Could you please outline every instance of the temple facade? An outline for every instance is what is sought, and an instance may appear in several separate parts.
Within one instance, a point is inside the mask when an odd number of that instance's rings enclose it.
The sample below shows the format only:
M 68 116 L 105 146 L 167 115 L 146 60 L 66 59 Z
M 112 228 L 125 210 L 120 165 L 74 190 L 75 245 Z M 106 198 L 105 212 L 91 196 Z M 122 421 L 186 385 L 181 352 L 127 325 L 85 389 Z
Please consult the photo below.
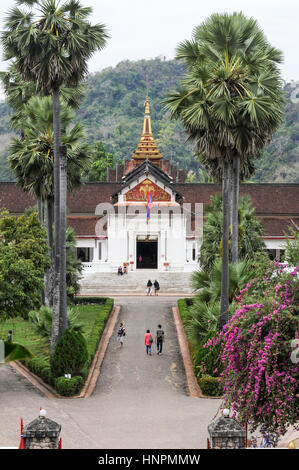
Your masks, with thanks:
M 122 169 L 121 186 L 111 194 L 111 200 L 109 204 L 100 202 L 95 209 L 95 214 L 100 217 L 95 226 L 95 234 L 98 241 L 94 243 L 91 238 L 82 239 L 78 240 L 78 255 L 85 264 L 86 271 L 93 272 L 116 272 L 120 266 L 129 271 L 152 269 L 159 271 L 191 272 L 196 267 L 199 247 L 198 242 L 191 234 L 195 219 L 183 203 L 183 196 L 173 185 L 172 168 L 159 151 L 152 133 L 148 96 L 146 96 L 145 105 L 145 111 L 142 134 L 136 150 L 132 157 Z M 199 217 L 203 211 L 198 207 Z M 181 179 L 186 175 L 181 173 Z

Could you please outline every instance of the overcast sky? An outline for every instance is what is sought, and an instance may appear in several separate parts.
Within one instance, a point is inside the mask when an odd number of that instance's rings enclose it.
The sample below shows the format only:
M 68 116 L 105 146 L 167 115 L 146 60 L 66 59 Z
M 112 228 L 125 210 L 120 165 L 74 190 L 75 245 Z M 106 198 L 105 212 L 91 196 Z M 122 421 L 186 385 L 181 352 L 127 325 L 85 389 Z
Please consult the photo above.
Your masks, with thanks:
M 282 50 L 284 57 L 284 63 L 282 67 L 282 75 L 285 80 L 299 80 L 299 62 L 298 58 L 299 40 L 299 5 L 298 0 L 225 0 L 211 0 L 207 2 L 195 0 L 81 0 L 82 5 L 93 7 L 92 23 L 100 22 L 106 24 L 111 37 L 103 51 L 95 54 L 89 63 L 89 71 L 95 72 L 110 66 L 114 66 L 121 61 L 128 59 L 133 60 L 154 58 L 160 56 L 169 59 L 174 57 L 175 48 L 180 41 L 191 38 L 193 28 L 198 25 L 214 12 L 230 12 L 242 10 L 245 15 L 254 17 L 264 31 L 271 44 Z M 1 1 L 1 29 L 8 10 L 16 4 L 14 0 Z M 1 60 L 0 70 L 5 70 L 8 66 Z

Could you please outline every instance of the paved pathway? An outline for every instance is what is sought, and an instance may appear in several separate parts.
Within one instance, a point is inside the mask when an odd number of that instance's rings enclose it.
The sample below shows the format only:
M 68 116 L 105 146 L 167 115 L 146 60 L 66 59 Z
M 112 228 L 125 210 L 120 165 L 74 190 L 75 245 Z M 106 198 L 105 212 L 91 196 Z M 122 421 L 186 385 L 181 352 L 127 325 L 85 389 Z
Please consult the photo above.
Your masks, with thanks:
M 143 297 L 145 298 L 127 297 L 115 297 L 115 303 L 122 306 L 119 321 L 125 321 L 127 333 L 123 350 L 116 340 L 117 324 L 114 335 L 109 343 L 96 389 L 93 395 L 87 399 L 45 399 L 31 386 L 8 366 L 0 366 L 0 446 L 17 446 L 19 438 L 19 420 L 22 415 L 25 425 L 37 416 L 40 406 L 46 408 L 49 417 L 62 424 L 63 448 L 100 448 L 104 449 L 123 448 L 206 448 L 207 427 L 216 413 L 221 400 L 190 398 L 187 394 L 186 382 L 172 315 L 171 307 L 177 303 L 174 297 Z M 166 334 L 165 348 L 161 356 L 157 356 L 154 345 L 154 354 L 150 357 L 145 355 L 144 334 L 148 327 L 153 333 L 160 322 Z

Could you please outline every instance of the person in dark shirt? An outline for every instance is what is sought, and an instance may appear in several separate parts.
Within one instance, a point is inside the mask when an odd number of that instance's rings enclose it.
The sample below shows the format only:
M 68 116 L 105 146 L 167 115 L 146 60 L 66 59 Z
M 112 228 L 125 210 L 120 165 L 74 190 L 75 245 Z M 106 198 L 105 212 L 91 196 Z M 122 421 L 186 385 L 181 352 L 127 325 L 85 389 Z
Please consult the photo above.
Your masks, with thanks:
M 119 327 L 117 335 L 117 339 L 119 342 L 121 347 L 123 347 L 124 339 L 124 338 L 126 334 L 125 326 L 123 322 L 121 322 Z
M 147 295 L 152 295 L 152 284 L 151 280 L 148 280 L 147 287 Z
M 12 342 L 12 330 L 9 330 L 8 333 L 7 338 L 7 342 Z
M 158 294 L 158 292 L 160 289 L 159 283 L 156 279 L 154 282 L 155 295 L 157 296 Z
M 159 356 L 162 352 L 163 342 L 164 342 L 165 336 L 163 329 L 162 331 L 162 327 L 159 323 L 156 333 L 156 337 L 157 353 Z

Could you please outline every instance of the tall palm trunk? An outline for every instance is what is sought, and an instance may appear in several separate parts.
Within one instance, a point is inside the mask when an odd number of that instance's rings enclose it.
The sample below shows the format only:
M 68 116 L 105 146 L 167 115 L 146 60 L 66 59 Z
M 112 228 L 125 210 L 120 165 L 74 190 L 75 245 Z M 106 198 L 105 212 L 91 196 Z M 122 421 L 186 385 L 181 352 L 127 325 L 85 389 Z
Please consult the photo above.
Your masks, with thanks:
M 53 242 L 53 202 L 52 198 L 48 198 L 45 202 L 45 211 L 44 209 L 45 217 L 45 221 L 47 232 L 47 242 L 49 249 L 49 254 L 51 262 L 50 268 L 46 271 L 45 276 L 45 305 L 49 307 L 53 307 L 53 289 L 54 271 L 53 273 L 54 268 L 53 263 L 54 263 Z
M 38 197 L 37 201 L 38 217 L 40 222 L 42 222 L 43 218 L 42 209 L 42 201 L 41 197 Z
M 231 162 L 229 162 L 228 167 L 228 175 L 229 183 L 228 181 L 229 187 L 229 240 L 230 238 L 229 245 L 229 262 L 231 262 L 231 244 L 233 225 L 233 175 L 233 166 Z
M 42 225 L 45 226 L 45 213 L 44 202 L 41 196 L 40 195 L 37 199 L 37 203 L 38 215 L 39 220 Z M 45 305 L 45 297 L 46 295 L 45 290 L 46 288 L 45 283 L 44 281 L 44 286 L 41 293 L 41 299 L 42 305 Z M 45 278 L 44 276 L 44 280 L 45 282 Z
M 238 263 L 238 242 L 239 244 L 238 236 L 239 222 L 238 218 L 239 200 L 239 184 L 240 162 L 240 157 L 235 155 L 233 162 L 233 175 L 232 208 L 232 230 L 231 245 L 232 263 Z
M 221 288 L 220 311 L 219 323 L 218 326 L 220 330 L 227 322 L 229 318 L 229 228 L 230 206 L 230 187 L 229 168 L 229 164 L 227 161 L 223 161 L 222 192 L 223 207 L 222 230 L 222 267 Z
M 62 146 L 60 154 L 60 222 L 60 322 L 60 334 L 61 336 L 68 325 L 67 322 L 67 299 L 66 288 L 67 290 L 66 281 L 66 220 L 67 186 L 67 150 L 65 146 Z
M 60 117 L 60 110 L 59 89 L 55 87 L 52 91 L 53 105 L 53 122 L 54 144 L 54 224 L 55 228 L 54 253 L 54 277 L 53 300 L 53 313 L 52 320 L 51 343 L 51 357 L 54 353 L 57 341 L 60 335 L 60 258 L 60 183 L 60 144 L 61 140 Z

